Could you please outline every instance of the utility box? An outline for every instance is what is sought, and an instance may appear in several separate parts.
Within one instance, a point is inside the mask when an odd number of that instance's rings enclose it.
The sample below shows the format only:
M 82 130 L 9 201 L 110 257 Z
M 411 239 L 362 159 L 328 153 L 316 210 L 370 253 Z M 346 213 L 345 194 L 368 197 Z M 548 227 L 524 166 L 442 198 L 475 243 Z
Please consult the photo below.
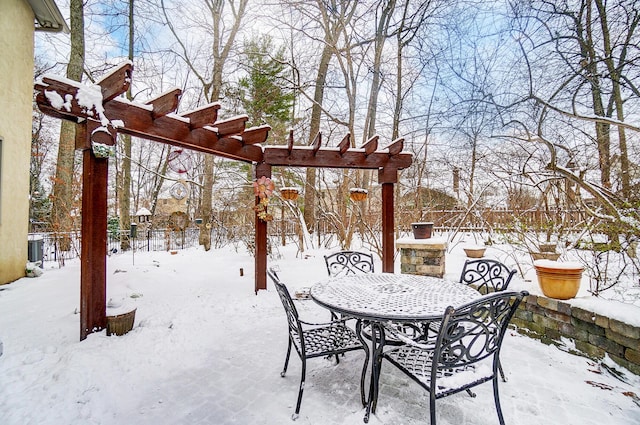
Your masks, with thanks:
M 28 261 L 34 263 L 39 262 L 39 267 L 43 269 L 43 254 L 44 240 L 41 235 L 29 235 L 28 240 Z

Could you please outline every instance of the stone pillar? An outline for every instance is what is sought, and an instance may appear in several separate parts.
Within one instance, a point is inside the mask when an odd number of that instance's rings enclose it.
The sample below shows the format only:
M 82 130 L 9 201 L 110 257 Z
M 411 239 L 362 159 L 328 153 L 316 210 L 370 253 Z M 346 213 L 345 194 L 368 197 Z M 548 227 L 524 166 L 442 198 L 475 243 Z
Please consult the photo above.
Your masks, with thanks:
M 397 239 L 396 246 L 400 249 L 401 259 L 401 273 L 410 274 L 432 276 L 442 278 L 445 273 L 445 252 L 447 247 L 447 243 L 445 239 L 436 238 L 422 239 L 415 239 L 411 237 Z

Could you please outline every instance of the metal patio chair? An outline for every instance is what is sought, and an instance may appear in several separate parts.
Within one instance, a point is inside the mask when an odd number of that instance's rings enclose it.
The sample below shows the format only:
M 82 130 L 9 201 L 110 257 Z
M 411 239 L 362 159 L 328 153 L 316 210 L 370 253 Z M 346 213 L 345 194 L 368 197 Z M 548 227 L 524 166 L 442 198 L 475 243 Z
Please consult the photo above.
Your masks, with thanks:
M 498 385 L 499 354 L 508 324 L 521 301 L 528 293 L 524 291 L 518 293 L 502 291 L 490 294 L 458 308 L 448 307 L 445 312 L 436 338 L 420 343 L 397 336 L 407 342 L 401 346 L 391 348 L 381 356 L 429 392 L 431 425 L 436 425 L 436 400 L 471 388 L 489 381 L 493 382 L 493 392 L 495 405 L 500 424 L 505 425 L 500 403 Z M 397 328 L 393 327 L 387 330 L 392 333 L 397 332 Z
M 476 260 L 467 260 L 464 265 L 459 282 L 476 286 L 479 291 L 484 294 L 491 292 L 505 291 L 517 271 L 514 269 L 510 269 L 502 263 L 496 260 L 488 259 L 480 259 Z
M 297 419 L 300 410 L 306 375 L 306 361 L 310 358 L 335 356 L 336 363 L 339 363 L 339 355 L 349 351 L 364 350 L 367 358 L 363 368 L 361 380 L 365 378 L 365 368 L 368 361 L 369 352 L 362 344 L 354 331 L 345 324 L 346 319 L 340 320 L 333 320 L 328 323 L 309 323 L 300 319 L 297 310 L 286 286 L 282 283 L 274 270 L 270 269 L 267 272 L 275 286 L 286 313 L 289 333 L 287 353 L 281 376 L 285 377 L 293 345 L 302 363 L 301 378 L 295 412 L 292 416 L 293 420 Z M 361 394 L 363 405 L 365 395 Z
M 516 269 L 510 269 L 502 263 L 496 260 L 488 259 L 479 259 L 477 260 L 466 260 L 460 278 L 460 282 L 477 287 L 478 291 L 484 294 L 506 290 L 513 277 L 516 273 Z M 508 382 L 500 363 L 498 369 L 503 382 Z
M 372 254 L 353 251 L 341 251 L 328 255 L 324 256 L 329 277 L 336 277 L 350 275 L 369 273 L 374 273 L 374 263 Z
M 368 253 L 364 253 L 356 251 L 345 250 L 324 256 L 328 275 L 330 277 L 337 277 L 370 273 L 374 273 L 374 268 L 373 255 Z M 333 312 L 331 312 L 332 319 L 336 319 L 339 317 Z

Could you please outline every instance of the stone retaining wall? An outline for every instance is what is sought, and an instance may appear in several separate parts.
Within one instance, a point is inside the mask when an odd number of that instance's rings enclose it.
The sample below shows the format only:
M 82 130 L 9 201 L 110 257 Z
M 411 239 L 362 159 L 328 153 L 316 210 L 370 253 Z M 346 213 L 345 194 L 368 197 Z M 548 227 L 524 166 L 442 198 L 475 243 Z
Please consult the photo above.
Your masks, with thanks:
M 574 342 L 575 348 L 569 347 L 569 351 L 579 350 L 579 354 L 585 355 L 593 359 L 603 359 L 606 353 L 612 360 L 636 374 L 640 376 L 640 328 L 569 304 L 565 302 L 540 296 L 529 295 L 520 305 L 511 322 L 518 327 L 519 332 L 540 339 L 544 342 L 565 346 L 561 338 L 569 338 Z

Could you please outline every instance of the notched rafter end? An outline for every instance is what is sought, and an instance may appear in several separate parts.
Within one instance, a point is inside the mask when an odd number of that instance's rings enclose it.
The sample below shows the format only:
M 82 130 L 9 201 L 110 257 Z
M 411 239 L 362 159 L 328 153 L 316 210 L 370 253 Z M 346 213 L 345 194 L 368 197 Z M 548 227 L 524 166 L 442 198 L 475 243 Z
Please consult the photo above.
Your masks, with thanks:
M 133 64 L 128 61 L 115 68 L 110 72 L 98 80 L 95 84 L 100 86 L 103 99 L 103 104 L 126 92 L 130 87 L 132 79 Z
M 351 137 L 350 133 L 347 133 L 342 140 L 338 145 L 338 149 L 341 156 L 344 155 L 351 146 Z
M 240 136 L 244 144 L 259 144 L 265 142 L 271 129 L 271 127 L 267 125 L 262 125 L 264 126 L 253 127 L 245 130 Z
M 217 119 L 218 111 L 221 107 L 220 103 L 212 103 L 196 109 L 182 113 L 181 116 L 190 120 L 190 128 L 192 129 L 201 128 L 205 126 L 213 126 Z
M 397 155 L 402 152 L 403 148 L 404 140 L 403 138 L 399 138 L 394 141 L 389 145 L 387 146 L 388 152 L 390 156 L 394 156 Z
M 228 137 L 234 135 L 241 135 L 245 128 L 246 123 L 248 120 L 248 116 L 244 115 L 239 116 L 235 117 L 225 120 L 216 122 L 214 125 L 217 129 L 219 137 Z
M 178 105 L 182 91 L 176 88 L 164 93 L 163 93 L 157 97 L 149 100 L 144 104 L 153 106 L 153 118 L 156 119 L 160 117 L 165 116 L 170 113 L 176 110 Z
M 361 148 L 365 151 L 365 156 L 368 156 L 377 150 L 378 145 L 379 137 L 378 135 L 375 135 L 369 139 Z

